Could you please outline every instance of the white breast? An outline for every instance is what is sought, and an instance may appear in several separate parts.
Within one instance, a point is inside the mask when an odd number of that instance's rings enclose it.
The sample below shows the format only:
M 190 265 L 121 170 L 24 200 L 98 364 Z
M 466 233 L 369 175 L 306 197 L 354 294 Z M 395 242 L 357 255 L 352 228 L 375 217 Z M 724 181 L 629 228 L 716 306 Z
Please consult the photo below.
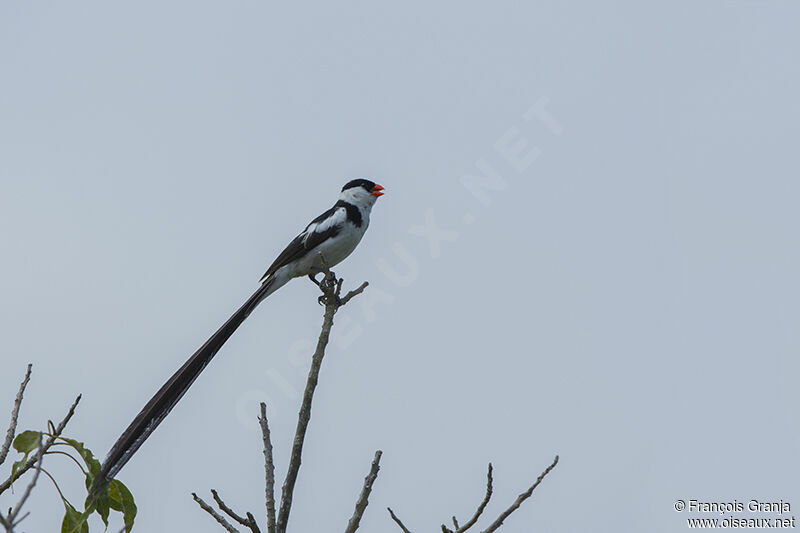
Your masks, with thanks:
M 329 239 L 310 251 L 302 260 L 297 262 L 291 272 L 291 277 L 297 277 L 319 273 L 322 265 L 319 255 L 322 254 L 327 264 L 331 268 L 340 263 L 354 251 L 362 238 L 368 226 L 368 219 L 365 219 L 361 227 L 356 227 L 348 221 L 344 223 L 341 231 L 335 236 Z

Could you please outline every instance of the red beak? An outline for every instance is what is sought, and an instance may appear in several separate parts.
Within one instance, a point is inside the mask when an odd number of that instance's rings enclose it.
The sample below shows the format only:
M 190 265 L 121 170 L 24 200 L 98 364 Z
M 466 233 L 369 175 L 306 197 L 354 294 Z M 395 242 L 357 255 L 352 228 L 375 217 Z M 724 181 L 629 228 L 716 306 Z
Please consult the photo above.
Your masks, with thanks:
M 371 193 L 374 196 L 379 197 L 385 194 L 386 193 L 382 192 L 385 188 L 380 185 L 377 184 L 372 188 Z

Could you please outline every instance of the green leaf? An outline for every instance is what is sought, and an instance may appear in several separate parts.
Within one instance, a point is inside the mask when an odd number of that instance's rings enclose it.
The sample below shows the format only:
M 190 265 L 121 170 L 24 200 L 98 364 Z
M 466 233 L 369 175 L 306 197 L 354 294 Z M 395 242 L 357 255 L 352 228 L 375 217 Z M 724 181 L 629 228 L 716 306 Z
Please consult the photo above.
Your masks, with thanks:
M 108 526 L 108 519 L 110 512 L 110 507 L 109 488 L 105 487 L 96 497 L 93 503 L 90 500 L 88 495 L 84 505 L 85 505 L 87 511 L 92 512 L 96 511 L 101 517 L 106 527 Z M 86 479 L 86 486 L 87 490 L 91 487 L 93 476 L 87 474 Z M 93 507 L 89 508 L 91 504 Z
M 87 521 L 83 514 L 77 511 L 72 505 L 65 501 L 65 515 L 62 524 L 61 533 L 88 533 L 89 530 Z
M 27 454 L 39 447 L 38 446 L 41 438 L 41 432 L 28 430 L 17 435 L 13 442 L 13 447 L 16 451 Z
M 109 504 L 110 508 L 114 510 L 119 512 L 123 512 L 123 507 L 118 495 L 116 489 L 109 489 Z
M 109 484 L 110 507 L 123 513 L 124 522 L 127 533 L 131 531 L 135 517 L 137 512 L 137 508 L 132 495 L 126 486 L 121 482 L 117 480 L 112 480 Z
M 84 444 L 73 439 L 66 438 L 62 438 L 63 441 L 77 451 L 85 463 L 90 474 L 94 477 L 100 469 L 100 462 L 95 458 L 93 454 Z
M 27 459 L 27 453 L 26 456 L 21 459 L 22 460 L 17 461 L 12 464 L 12 472 L 11 476 L 13 479 L 15 475 L 20 468 L 26 463 Z
M 109 498 L 107 494 L 102 494 L 104 495 L 99 496 L 95 502 L 95 508 L 96 512 L 100 515 L 103 522 L 106 527 L 108 527 L 108 520 L 110 512 Z

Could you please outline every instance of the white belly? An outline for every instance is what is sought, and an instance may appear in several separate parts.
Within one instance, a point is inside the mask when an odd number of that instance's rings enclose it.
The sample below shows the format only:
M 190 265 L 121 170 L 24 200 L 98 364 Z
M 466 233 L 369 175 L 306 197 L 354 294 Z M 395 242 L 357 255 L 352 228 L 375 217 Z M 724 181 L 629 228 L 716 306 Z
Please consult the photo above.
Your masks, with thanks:
M 299 277 L 319 273 L 322 266 L 321 253 L 327 266 L 331 268 L 340 263 L 352 253 L 362 238 L 366 229 L 366 223 L 364 226 L 356 231 L 343 232 L 336 236 L 326 241 L 313 249 L 300 261 L 296 263 L 290 275 L 292 277 Z

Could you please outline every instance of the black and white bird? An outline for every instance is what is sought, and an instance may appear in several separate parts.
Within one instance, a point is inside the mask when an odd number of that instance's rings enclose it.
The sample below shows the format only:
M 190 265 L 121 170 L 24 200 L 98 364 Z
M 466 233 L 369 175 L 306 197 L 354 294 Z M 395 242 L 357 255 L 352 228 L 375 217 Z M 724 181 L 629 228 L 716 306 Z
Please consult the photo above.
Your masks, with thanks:
M 370 180 L 358 179 L 349 182 L 344 186 L 335 205 L 317 217 L 298 235 L 294 238 L 269 267 L 261 279 L 261 285 L 249 298 L 185 363 L 162 387 L 145 406 L 112 447 L 95 479 L 90 493 L 95 494 L 114 477 L 167 415 L 222 346 L 251 313 L 259 303 L 294 278 L 307 276 L 319 285 L 315 278 L 321 271 L 323 257 L 328 268 L 338 264 L 352 253 L 361 240 L 369 224 L 371 210 L 377 199 L 384 194 L 384 188 Z

